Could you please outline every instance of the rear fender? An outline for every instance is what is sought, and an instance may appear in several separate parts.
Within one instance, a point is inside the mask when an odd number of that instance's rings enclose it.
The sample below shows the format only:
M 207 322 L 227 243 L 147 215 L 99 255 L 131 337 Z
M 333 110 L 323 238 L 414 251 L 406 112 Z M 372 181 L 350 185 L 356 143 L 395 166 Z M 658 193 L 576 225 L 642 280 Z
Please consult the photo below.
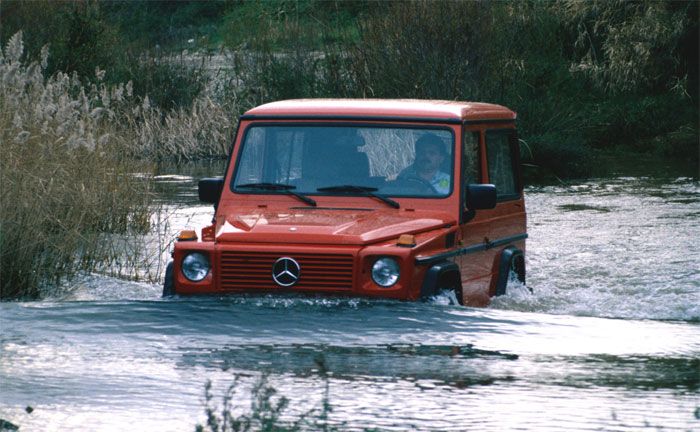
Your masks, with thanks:
M 505 295 L 510 271 L 512 263 L 514 263 L 514 268 L 520 281 L 524 283 L 525 281 L 525 274 L 524 255 L 522 251 L 512 246 L 507 247 L 501 252 L 498 265 L 498 272 L 495 287 L 495 296 Z

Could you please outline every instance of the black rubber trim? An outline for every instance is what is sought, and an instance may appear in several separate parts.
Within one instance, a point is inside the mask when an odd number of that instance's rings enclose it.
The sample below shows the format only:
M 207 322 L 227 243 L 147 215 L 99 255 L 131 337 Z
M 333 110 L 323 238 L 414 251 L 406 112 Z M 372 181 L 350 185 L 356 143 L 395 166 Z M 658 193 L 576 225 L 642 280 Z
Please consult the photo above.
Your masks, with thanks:
M 428 269 L 424 278 L 420 294 L 422 298 L 429 297 L 438 294 L 437 292 L 441 278 L 446 274 L 451 272 L 456 275 L 456 281 L 460 281 L 460 275 L 459 268 L 456 263 L 444 260 L 434 264 L 430 269 Z
M 165 273 L 163 288 L 162 297 L 170 297 L 175 295 L 174 281 L 173 268 L 173 261 L 170 261 L 167 265 Z
M 299 206 L 294 207 L 290 207 L 289 209 L 300 210 L 333 210 L 362 211 L 369 212 L 374 211 L 377 209 L 368 208 L 364 208 L 342 207 L 314 207 L 304 206 L 306 207 Z
M 527 233 L 506 237 L 492 241 L 486 242 L 457 249 L 431 256 L 423 257 L 418 257 L 415 261 L 416 265 L 428 265 L 450 258 L 469 254 L 487 250 L 496 247 L 506 245 L 513 242 L 523 240 L 529 237 Z
M 496 283 L 495 296 L 498 296 L 506 294 L 506 289 L 510 272 L 511 262 L 515 257 L 523 255 L 522 251 L 512 246 L 504 249 L 501 254 L 499 262 L 498 273 L 498 278 Z

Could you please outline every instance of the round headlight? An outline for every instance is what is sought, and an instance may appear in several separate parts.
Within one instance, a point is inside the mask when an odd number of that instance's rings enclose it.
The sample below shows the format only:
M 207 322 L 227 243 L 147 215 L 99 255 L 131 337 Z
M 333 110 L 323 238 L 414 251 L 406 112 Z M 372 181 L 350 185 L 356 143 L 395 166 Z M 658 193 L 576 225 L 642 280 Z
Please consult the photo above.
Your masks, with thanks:
M 210 271 L 210 265 L 208 257 L 201 253 L 196 252 L 186 255 L 182 262 L 182 273 L 187 279 L 194 282 L 198 282 L 204 279 Z
M 377 259 L 372 268 L 371 274 L 374 282 L 378 285 L 384 287 L 389 287 L 393 285 L 398 281 L 400 273 L 399 265 L 395 259 L 387 257 Z

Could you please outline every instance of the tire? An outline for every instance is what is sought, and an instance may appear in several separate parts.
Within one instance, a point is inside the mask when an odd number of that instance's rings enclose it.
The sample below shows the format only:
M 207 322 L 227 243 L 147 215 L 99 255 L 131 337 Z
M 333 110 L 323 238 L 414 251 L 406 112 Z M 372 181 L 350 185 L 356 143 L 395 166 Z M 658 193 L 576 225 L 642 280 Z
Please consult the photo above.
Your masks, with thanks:
M 173 273 L 173 262 L 171 261 L 166 267 L 162 296 L 163 298 L 175 296 Z

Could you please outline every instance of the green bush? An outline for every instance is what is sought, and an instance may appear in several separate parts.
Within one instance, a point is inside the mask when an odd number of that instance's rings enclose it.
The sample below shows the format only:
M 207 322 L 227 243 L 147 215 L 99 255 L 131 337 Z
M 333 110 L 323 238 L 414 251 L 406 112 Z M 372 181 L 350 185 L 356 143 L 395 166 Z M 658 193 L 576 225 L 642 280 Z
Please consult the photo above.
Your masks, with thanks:
M 676 129 L 667 133 L 656 136 L 650 140 L 649 146 L 655 154 L 687 161 L 694 167 L 699 167 L 700 150 L 698 146 L 698 123 L 689 123 L 680 126 Z
M 538 170 L 529 174 L 534 178 L 545 178 L 550 174 L 560 178 L 584 178 L 591 175 L 597 159 L 594 153 L 581 137 L 552 133 L 539 135 L 529 137 L 522 149 L 523 162 L 534 165 Z
M 64 2 L 41 0 L 30 2 L 9 0 L 2 3 L 2 24 L 0 28 L 0 42 L 5 45 L 16 32 L 31 28 L 30 33 L 24 35 L 27 57 L 38 58 L 43 47 L 48 46 L 51 53 L 46 65 L 45 72 L 48 77 L 61 71 L 70 74 L 74 73 L 88 80 L 93 79 L 96 67 L 106 70 L 113 70 L 119 67 L 125 59 L 126 50 L 120 40 L 119 29 L 106 19 L 98 3 L 94 1 L 72 2 Z M 108 82 L 116 83 L 111 77 L 107 77 Z
M 166 110 L 188 106 L 203 91 L 207 80 L 202 62 L 190 61 L 182 56 L 166 54 L 161 50 L 147 51 L 147 46 L 131 42 L 125 35 L 129 22 L 123 22 L 121 27 L 116 24 L 119 20 L 112 19 L 121 4 L 95 2 L 97 1 L 69 2 L 39 1 L 22 2 L 11 0 L 3 2 L 2 25 L 0 29 L 0 41 L 5 44 L 14 33 L 26 29 L 32 29 L 25 37 L 26 50 L 28 58 L 37 58 L 42 48 L 48 45 L 50 53 L 45 70 L 47 76 L 60 72 L 71 74 L 76 73 L 86 83 L 96 83 L 95 69 L 107 71 L 103 81 L 108 84 L 117 84 L 132 81 L 134 94 L 143 98 L 148 95 L 152 103 Z M 133 5 L 138 11 L 146 6 Z
M 370 17 L 360 23 L 360 39 L 350 52 L 353 78 L 355 82 L 357 94 L 365 97 L 400 98 L 471 99 L 479 87 L 479 78 L 482 73 L 485 50 L 484 38 L 490 24 L 491 6 L 482 3 L 445 1 L 441 2 L 416 1 L 410 2 L 393 3 L 388 13 Z
M 151 103 L 166 111 L 184 107 L 189 107 L 205 89 L 208 79 L 204 64 L 205 58 L 188 57 L 182 54 L 169 56 L 159 52 L 155 53 L 143 52 L 139 54 L 129 53 L 127 61 L 113 72 L 113 80 L 117 82 L 132 82 L 134 94 L 141 97 L 148 96 Z
M 233 50 L 246 49 L 257 51 L 287 51 L 300 48 L 308 51 L 323 50 L 327 45 L 340 44 L 347 47 L 359 37 L 357 22 L 360 17 L 385 10 L 385 5 L 380 2 L 356 0 L 281 0 L 273 1 L 254 0 L 232 3 L 227 10 L 221 26 L 221 38 L 224 45 Z

